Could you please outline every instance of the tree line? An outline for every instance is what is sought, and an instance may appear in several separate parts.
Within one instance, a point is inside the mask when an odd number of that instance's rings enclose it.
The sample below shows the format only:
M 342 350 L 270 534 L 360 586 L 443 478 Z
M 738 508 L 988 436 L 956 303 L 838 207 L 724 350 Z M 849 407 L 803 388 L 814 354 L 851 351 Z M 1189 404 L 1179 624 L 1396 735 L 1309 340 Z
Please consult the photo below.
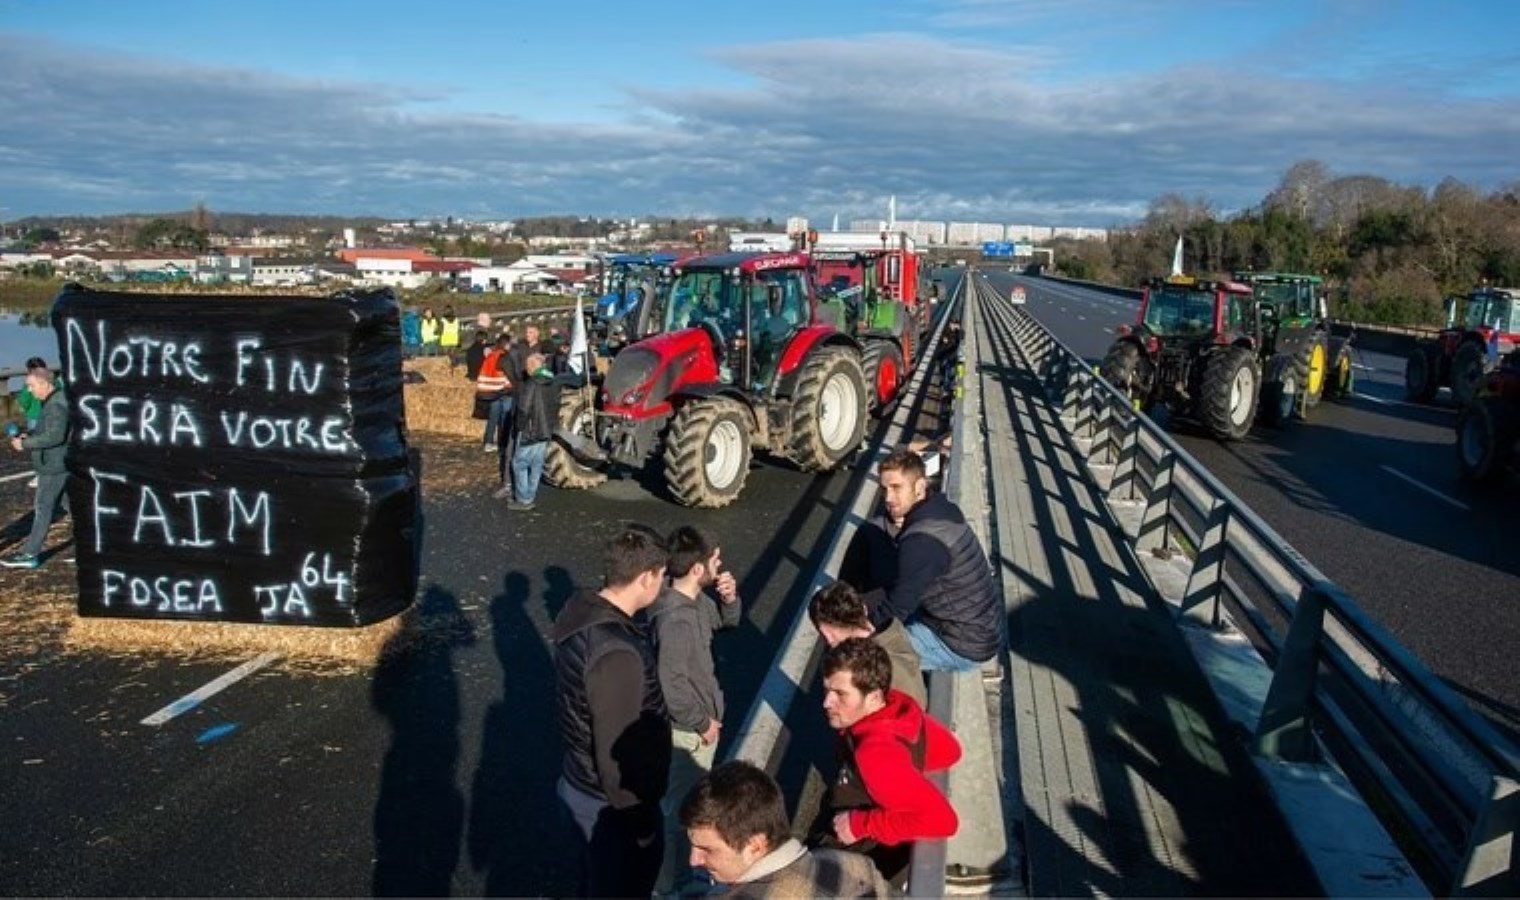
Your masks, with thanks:
M 1143 221 L 1133 228 L 1111 230 L 1108 241 L 1054 241 L 1056 268 L 1069 277 L 1132 286 L 1169 271 L 1177 236 L 1184 238 L 1184 268 L 1190 274 L 1219 277 L 1241 270 L 1270 270 L 1318 275 L 1325 278 L 1332 316 L 1345 320 L 1406 325 L 1438 325 L 1444 321 L 1443 297 L 1466 292 L 1482 283 L 1520 287 L 1520 181 L 1487 193 L 1449 177 L 1429 191 L 1366 175 L 1335 176 L 1318 160 L 1296 162 L 1259 205 L 1228 217 L 1217 216 L 1206 200 L 1167 194 L 1153 200 Z

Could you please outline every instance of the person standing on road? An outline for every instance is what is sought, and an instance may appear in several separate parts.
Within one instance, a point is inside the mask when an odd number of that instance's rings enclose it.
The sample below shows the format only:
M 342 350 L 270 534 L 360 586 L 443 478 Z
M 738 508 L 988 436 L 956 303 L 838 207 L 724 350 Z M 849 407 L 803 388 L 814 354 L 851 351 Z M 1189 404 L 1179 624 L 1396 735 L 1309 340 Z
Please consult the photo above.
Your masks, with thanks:
M 445 308 L 444 314 L 440 322 L 440 330 L 439 345 L 445 355 L 449 356 L 452 363 L 457 361 L 454 355 L 459 348 L 461 335 L 461 324 L 453 308 L 450 306 Z
M 868 638 L 887 651 L 892 667 L 891 688 L 912 697 L 921 707 L 928 708 L 927 691 L 918 656 L 902 623 L 892 618 L 879 630 L 872 625 L 864 602 L 854 588 L 839 580 L 815 593 L 808 607 L 809 617 L 826 645 L 832 649 L 849 638 Z
M 549 443 L 555 428 L 559 403 L 558 386 L 541 353 L 533 353 L 528 356 L 525 369 L 529 374 L 518 383 L 514 412 L 515 434 L 512 469 L 513 498 L 507 508 L 518 511 L 533 510 L 544 467 Z
M 729 886 L 722 896 L 758 900 L 809 897 L 846 898 L 887 898 L 894 894 L 866 856 L 838 850 L 809 849 L 790 836 L 790 825 L 779 785 L 763 770 L 745 761 L 726 762 L 702 777 L 680 804 L 680 819 L 692 848 L 690 864 L 705 868 L 717 882 Z
M 970 671 L 995 658 L 1004 644 L 1003 607 L 992 577 L 992 568 L 978 540 L 958 507 L 942 494 L 929 490 L 924 461 L 918 453 L 902 448 L 878 464 L 889 528 L 895 527 L 896 574 L 892 583 L 865 595 L 873 626 L 880 629 L 893 617 L 903 623 L 924 670 Z
M 671 731 L 659 685 L 655 651 L 639 614 L 654 602 L 664 585 L 668 551 L 663 539 L 650 529 L 631 525 L 610 541 L 604 560 L 604 586 L 598 591 L 580 591 L 571 596 L 552 626 L 558 722 L 566 753 L 556 792 L 570 813 L 581 850 L 581 896 L 649 897 L 660 867 L 663 850 L 662 798 L 667 785 L 671 754 Z
M 441 333 L 441 324 L 430 307 L 424 307 L 419 323 L 419 334 L 421 341 L 421 355 L 427 357 L 437 356 L 439 341 Z
M 478 329 L 473 332 L 470 346 L 465 351 L 465 375 L 466 379 L 473 381 L 478 377 L 481 366 L 487 353 L 490 348 L 487 342 L 487 335 L 485 330 Z
M 476 403 L 486 405 L 486 422 L 483 434 L 483 451 L 490 452 L 497 451 L 499 437 L 504 427 L 502 421 L 512 410 L 511 382 L 505 372 L 507 339 L 503 337 L 497 340 L 496 345 L 485 353 L 476 376 Z
M 814 845 L 848 849 L 868 855 L 888 882 L 900 888 L 905 882 L 913 841 L 951 837 L 958 830 L 958 817 L 948 800 L 924 774 L 949 768 L 961 758 L 961 747 L 951 731 L 925 713 L 911 697 L 890 688 L 891 663 L 885 650 L 866 638 L 849 638 L 826 652 L 822 665 L 825 691 L 824 710 L 830 726 L 838 730 L 837 755 L 840 765 L 823 812 L 828 817 L 813 828 Z
M 14 451 L 29 451 L 37 477 L 34 505 L 34 519 L 30 533 L 20 552 L 0 560 L 0 565 L 12 568 L 37 568 L 41 563 L 41 553 L 60 502 L 65 512 L 69 511 L 68 499 L 65 493 L 68 477 L 65 460 L 69 430 L 68 402 L 64 389 L 55 385 L 51 370 L 41 358 L 28 359 L 26 387 L 40 403 L 36 429 L 29 435 L 11 437 L 11 445 Z
M 676 815 L 678 805 L 700 777 L 713 766 L 724 711 L 723 695 L 715 670 L 711 641 L 715 631 L 737 627 L 743 615 L 734 575 L 722 571 L 721 549 L 707 534 L 689 525 L 675 529 L 667 539 L 670 555 L 667 568 L 671 581 L 649 611 L 657 649 L 659 678 L 672 726 L 673 749 L 670 778 L 663 806 L 666 822 L 665 856 L 656 890 L 662 894 L 681 890 L 691 878 L 686 861 L 690 850 Z M 717 594 L 716 602 L 704 593 L 710 588 Z

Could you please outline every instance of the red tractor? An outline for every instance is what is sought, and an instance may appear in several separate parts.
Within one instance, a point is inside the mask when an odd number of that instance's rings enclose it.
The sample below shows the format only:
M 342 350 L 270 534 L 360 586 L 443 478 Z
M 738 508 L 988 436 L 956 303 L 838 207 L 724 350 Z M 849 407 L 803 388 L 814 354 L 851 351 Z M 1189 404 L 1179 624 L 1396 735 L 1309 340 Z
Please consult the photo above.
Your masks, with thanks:
M 1406 360 L 1406 393 L 1409 399 L 1429 403 L 1442 385 L 1449 387 L 1458 406 L 1465 408 L 1476 394 L 1486 372 L 1494 367 L 1494 360 L 1508 353 L 1520 344 L 1520 289 L 1483 287 L 1471 292 L 1465 299 L 1452 297 L 1446 300 L 1447 327 L 1432 340 L 1421 340 Z
M 729 253 L 679 262 L 662 307 L 660 332 L 622 350 L 596 390 L 563 392 L 559 433 L 546 458 L 545 479 L 561 488 L 588 488 L 604 482 L 608 464 L 640 467 L 658 453 L 671 496 L 685 506 L 720 507 L 732 502 L 743 489 L 753 452 L 758 449 L 789 460 L 806 471 L 831 471 L 861 445 L 869 404 L 858 341 L 821 315 L 810 282 L 810 257 L 802 253 Z
M 1464 408 L 1458 418 L 1456 448 L 1462 475 L 1466 480 L 1478 483 L 1491 483 L 1497 481 L 1506 469 L 1520 469 L 1520 350 L 1510 352 L 1499 366 L 1484 377 L 1475 396 Z

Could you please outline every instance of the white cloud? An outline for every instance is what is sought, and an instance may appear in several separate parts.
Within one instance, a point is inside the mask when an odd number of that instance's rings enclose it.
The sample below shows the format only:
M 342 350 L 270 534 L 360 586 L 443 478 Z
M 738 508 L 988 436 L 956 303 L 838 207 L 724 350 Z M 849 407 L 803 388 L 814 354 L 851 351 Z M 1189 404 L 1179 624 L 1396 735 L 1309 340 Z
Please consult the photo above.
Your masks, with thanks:
M 1151 198 L 1172 190 L 1229 209 L 1255 204 L 1294 160 L 1317 157 L 1339 173 L 1363 172 L 1428 185 L 1450 175 L 1486 188 L 1514 179 L 1513 148 L 1520 145 L 1520 99 L 1513 95 L 1473 97 L 1442 93 L 1440 87 L 1336 83 L 1199 66 L 1177 67 L 1122 81 L 1054 80 L 1054 55 L 1035 47 L 996 49 L 906 33 L 733 46 L 711 56 L 748 80 L 743 88 L 632 91 L 627 119 L 615 124 L 542 123 L 515 117 L 429 113 L 429 96 L 391 85 L 295 80 L 255 71 L 194 67 L 128 57 L 79 54 L 70 48 L 0 35 L 0 119 L 12 124 L 0 138 L 0 192 L 12 214 L 182 208 L 201 198 L 214 208 L 400 214 L 441 208 L 518 215 L 555 211 L 620 214 L 708 211 L 776 216 L 881 214 L 887 194 L 898 195 L 900 216 L 1104 225 L 1141 215 Z

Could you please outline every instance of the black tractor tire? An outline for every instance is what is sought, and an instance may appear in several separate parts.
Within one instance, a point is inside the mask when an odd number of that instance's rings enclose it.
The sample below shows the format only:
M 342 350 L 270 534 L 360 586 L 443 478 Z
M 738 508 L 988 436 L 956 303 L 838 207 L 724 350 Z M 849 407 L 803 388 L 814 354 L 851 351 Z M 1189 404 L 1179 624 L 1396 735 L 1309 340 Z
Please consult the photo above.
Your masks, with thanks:
M 741 494 L 750 468 L 753 419 L 750 413 L 736 401 L 715 397 L 686 403 L 677 410 L 665 438 L 663 460 L 665 481 L 673 498 L 683 506 L 716 509 L 729 505 Z
M 878 413 L 886 409 L 896 399 L 905 385 L 907 374 L 902 353 L 894 343 L 888 340 L 866 340 L 863 344 L 861 362 L 872 410 Z M 883 383 L 880 379 L 886 376 L 883 366 L 891 370 L 890 382 Z
M 1470 340 L 1461 344 L 1456 350 L 1452 359 L 1450 385 L 1453 397 L 1459 408 L 1465 408 L 1475 397 L 1488 369 L 1485 348 L 1475 341 Z
M 1154 377 L 1154 367 L 1150 360 L 1143 355 L 1140 347 L 1132 341 L 1122 340 L 1111 345 L 1100 367 L 1102 378 L 1128 397 L 1134 409 L 1143 410 L 1149 407 Z
M 1411 401 L 1422 403 L 1431 403 L 1439 388 L 1439 371 L 1438 358 L 1439 350 L 1434 344 L 1417 344 L 1406 359 L 1405 380 L 1406 398 Z
M 1274 356 L 1267 362 L 1265 380 L 1261 388 L 1257 414 L 1263 424 L 1280 427 L 1289 424 L 1301 409 L 1304 374 L 1302 357 L 1283 353 Z
M 1456 450 L 1463 479 L 1474 484 L 1491 484 L 1497 481 L 1505 470 L 1520 432 L 1520 416 L 1499 397 L 1480 397 L 1464 407 L 1458 418 Z
M 1330 373 L 1330 356 L 1324 331 L 1315 330 L 1308 341 L 1300 348 L 1296 358 L 1296 365 L 1301 373 L 1302 409 L 1307 410 L 1316 407 L 1323 396 Z
M 860 446 L 866 424 L 866 386 L 859 358 L 853 350 L 843 347 L 827 347 L 815 351 L 804 364 L 793 399 L 791 433 L 787 455 L 804 471 L 830 471 Z
M 543 474 L 544 480 L 551 485 L 563 489 L 586 490 L 606 482 L 607 472 L 581 463 L 559 440 L 550 440 L 546 453 Z M 578 434 L 594 441 L 594 413 L 589 395 L 581 391 L 566 389 L 561 392 L 558 420 L 559 428 L 568 433 Z
M 1348 396 L 1354 391 L 1355 376 L 1352 352 L 1349 341 L 1343 338 L 1330 337 L 1327 344 L 1329 367 L 1325 378 L 1323 395 L 1325 399 L 1338 400 Z
M 1249 432 L 1255 414 L 1260 391 L 1261 371 L 1252 351 L 1243 347 L 1229 347 L 1213 353 L 1206 362 L 1197 417 L 1217 440 L 1239 440 Z

